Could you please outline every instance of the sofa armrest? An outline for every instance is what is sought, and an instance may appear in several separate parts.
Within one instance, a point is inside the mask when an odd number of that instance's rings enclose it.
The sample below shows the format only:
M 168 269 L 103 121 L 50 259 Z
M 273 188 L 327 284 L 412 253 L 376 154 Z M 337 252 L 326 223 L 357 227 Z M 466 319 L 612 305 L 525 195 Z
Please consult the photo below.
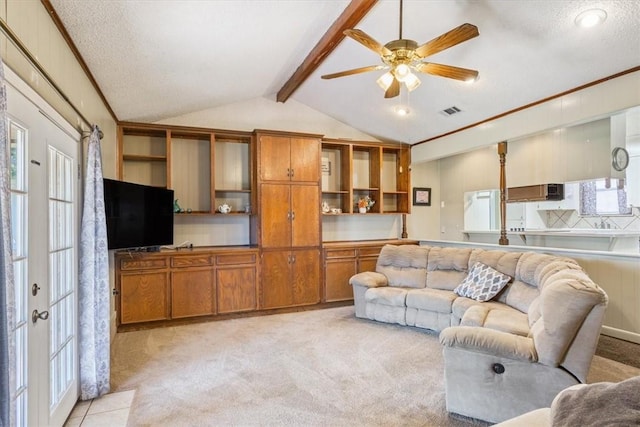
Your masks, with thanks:
M 529 338 L 491 329 L 481 327 L 455 326 L 444 329 L 440 334 L 439 338 L 441 345 L 448 347 L 454 347 L 510 359 L 532 362 L 537 362 L 537 355 L 533 340 Z
M 352 285 L 357 285 L 369 288 L 383 287 L 388 285 L 388 281 L 387 277 L 383 274 L 375 272 L 364 272 L 353 275 L 348 282 Z

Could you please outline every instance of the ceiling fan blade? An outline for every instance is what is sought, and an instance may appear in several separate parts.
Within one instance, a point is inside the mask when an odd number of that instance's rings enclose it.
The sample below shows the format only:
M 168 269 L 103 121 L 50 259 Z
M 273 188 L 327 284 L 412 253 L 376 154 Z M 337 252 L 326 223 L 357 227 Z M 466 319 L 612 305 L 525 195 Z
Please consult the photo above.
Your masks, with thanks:
M 458 27 L 445 33 L 418 47 L 415 51 L 416 54 L 423 58 L 434 54 L 480 35 L 476 26 L 468 23 L 465 23 Z
M 391 84 L 385 93 L 385 98 L 392 98 L 398 96 L 400 92 L 400 85 L 399 81 L 395 78 L 394 78 Z
M 347 36 L 358 42 L 371 50 L 382 56 L 385 55 L 391 55 L 392 53 L 389 49 L 384 46 L 367 34 L 361 30 L 357 29 L 348 29 L 343 32 Z
M 479 71 L 463 68 L 447 65 L 423 62 L 415 65 L 415 69 L 423 73 L 430 74 L 453 79 L 465 81 L 469 80 L 476 79 Z
M 322 79 L 330 79 L 362 73 L 372 71 L 388 68 L 383 65 L 376 65 L 374 66 L 369 66 L 353 69 L 326 75 L 321 76 Z

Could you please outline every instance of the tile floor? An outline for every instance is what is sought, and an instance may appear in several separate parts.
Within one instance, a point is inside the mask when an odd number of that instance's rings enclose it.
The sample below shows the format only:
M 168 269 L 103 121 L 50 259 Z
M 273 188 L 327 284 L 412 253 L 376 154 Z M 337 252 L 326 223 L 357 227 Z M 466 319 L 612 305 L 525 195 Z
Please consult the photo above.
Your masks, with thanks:
M 90 401 L 79 401 L 74 408 L 66 422 L 64 427 L 126 427 L 130 408 L 136 390 L 131 390 L 115 393 L 111 393 Z

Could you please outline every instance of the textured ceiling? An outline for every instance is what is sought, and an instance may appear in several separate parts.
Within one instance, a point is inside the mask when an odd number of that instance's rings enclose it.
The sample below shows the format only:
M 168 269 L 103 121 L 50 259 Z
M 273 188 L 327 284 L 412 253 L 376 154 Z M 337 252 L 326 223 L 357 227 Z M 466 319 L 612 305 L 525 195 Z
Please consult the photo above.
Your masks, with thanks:
M 292 98 L 367 134 L 384 139 L 414 143 L 472 124 L 513 109 L 640 65 L 640 1 L 537 0 L 404 0 L 403 37 L 423 43 L 465 22 L 478 26 L 480 36 L 428 58 L 435 62 L 479 70 L 479 80 L 471 85 L 439 77 L 419 75 L 422 85 L 411 94 L 402 93 L 400 98 L 385 100 L 375 81 L 384 71 L 378 71 L 330 80 L 321 80 L 320 75 L 380 63 L 377 55 L 350 39 L 345 39 L 294 94 Z M 275 95 L 346 6 L 349 0 L 170 1 L 116 0 L 102 1 L 50 0 L 119 120 L 155 121 L 259 97 L 275 99 Z M 398 38 L 398 0 L 380 0 L 357 26 L 382 43 Z M 573 21 L 579 12 L 594 7 L 604 8 L 609 16 L 603 25 L 589 29 L 578 28 Z M 408 102 L 412 114 L 401 118 L 392 111 L 399 102 Z M 462 112 L 448 118 L 439 112 L 455 104 Z

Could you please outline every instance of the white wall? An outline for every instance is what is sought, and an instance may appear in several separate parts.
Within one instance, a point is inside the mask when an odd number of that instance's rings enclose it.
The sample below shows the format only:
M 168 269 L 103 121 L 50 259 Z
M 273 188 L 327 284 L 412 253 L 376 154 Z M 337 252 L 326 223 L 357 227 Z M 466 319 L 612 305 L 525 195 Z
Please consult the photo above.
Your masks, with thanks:
M 263 129 L 320 134 L 328 138 L 340 138 L 364 141 L 378 141 L 371 136 L 349 126 L 294 100 L 290 99 L 285 103 L 277 103 L 275 99 L 262 97 L 197 112 L 163 120 L 157 123 L 233 130 L 252 131 L 256 129 Z
M 431 206 L 411 206 L 411 214 L 407 216 L 407 230 L 409 238 L 428 238 L 437 239 L 440 235 L 441 211 L 441 189 L 440 166 L 438 161 L 423 163 L 413 164 L 411 168 L 411 183 L 412 187 L 431 188 Z

